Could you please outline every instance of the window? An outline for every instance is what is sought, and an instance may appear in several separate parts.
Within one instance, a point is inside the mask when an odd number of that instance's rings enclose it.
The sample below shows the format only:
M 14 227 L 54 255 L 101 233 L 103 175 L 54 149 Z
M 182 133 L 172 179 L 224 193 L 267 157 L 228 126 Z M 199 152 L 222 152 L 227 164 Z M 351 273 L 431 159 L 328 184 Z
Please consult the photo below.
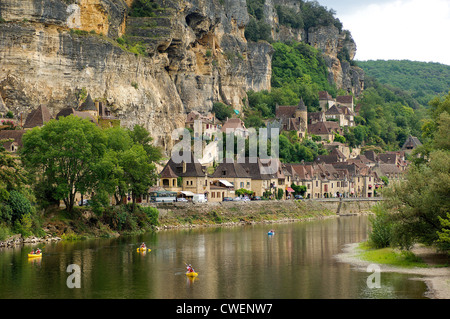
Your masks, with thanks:
M 244 182 L 240 182 L 240 188 L 244 188 Z

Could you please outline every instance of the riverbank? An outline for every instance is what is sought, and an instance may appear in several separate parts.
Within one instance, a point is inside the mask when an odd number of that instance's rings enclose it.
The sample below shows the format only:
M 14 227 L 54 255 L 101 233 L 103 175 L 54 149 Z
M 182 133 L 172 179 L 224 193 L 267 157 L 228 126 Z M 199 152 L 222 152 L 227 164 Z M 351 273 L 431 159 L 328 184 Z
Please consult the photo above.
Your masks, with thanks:
M 399 267 L 381 263 L 377 264 L 381 270 L 381 283 L 382 281 L 382 272 L 394 272 L 414 275 L 418 275 L 412 279 L 418 280 L 422 280 L 426 283 L 428 290 L 426 297 L 434 299 L 450 299 L 450 268 L 447 263 L 449 258 L 446 255 L 438 253 L 432 248 L 421 245 L 415 245 L 411 251 L 427 265 L 424 267 Z M 359 243 L 348 244 L 344 249 L 342 253 L 335 256 L 338 261 L 350 264 L 358 270 L 365 272 L 369 264 L 374 264 L 374 261 L 365 260 L 362 256 L 364 252 Z M 447 265 L 447 267 L 442 266 Z
M 378 202 L 377 200 L 357 199 L 350 200 L 328 199 L 327 200 L 283 201 L 258 201 L 191 203 L 176 202 L 178 203 L 141 204 L 144 210 L 133 213 L 127 212 L 126 207 L 116 207 L 101 216 L 94 214 L 89 207 L 78 207 L 70 214 L 60 208 L 46 212 L 41 227 L 46 236 L 39 238 L 33 236 L 32 243 L 43 242 L 50 240 L 75 240 L 91 238 L 109 238 L 130 235 L 140 234 L 151 231 L 161 231 L 170 229 L 204 227 L 224 227 L 244 225 L 259 223 L 279 223 L 303 221 L 350 215 L 363 214 L 369 212 L 371 207 Z M 22 244 L 28 241 L 19 235 L 15 235 L 0 242 L 0 247 L 8 247 Z M 157 221 L 150 222 L 143 211 L 148 207 L 155 207 L 158 211 Z

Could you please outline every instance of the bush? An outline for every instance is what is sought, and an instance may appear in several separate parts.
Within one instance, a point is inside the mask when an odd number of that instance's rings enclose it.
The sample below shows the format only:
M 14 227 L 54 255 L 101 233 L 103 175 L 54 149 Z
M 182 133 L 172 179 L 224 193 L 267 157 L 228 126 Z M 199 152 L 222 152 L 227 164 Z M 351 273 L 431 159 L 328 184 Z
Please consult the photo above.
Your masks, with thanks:
M 11 191 L 10 194 L 8 201 L 8 205 L 9 205 L 12 211 L 11 221 L 14 222 L 18 220 L 21 220 L 24 215 L 33 213 L 33 208 L 30 202 L 24 195 L 19 192 L 15 191 Z
M 372 210 L 375 214 L 375 217 L 371 216 L 370 215 L 369 220 L 372 226 L 372 230 L 369 236 L 369 245 L 375 248 L 382 248 L 390 246 L 392 238 L 392 224 L 390 220 L 389 221 L 389 216 L 386 210 L 380 206 L 377 205 L 372 208 Z
M 230 119 L 233 113 L 233 109 L 232 107 L 220 102 L 215 102 L 213 105 L 212 112 L 214 112 L 217 119 L 218 119 L 221 121 L 225 121 L 227 117 Z
M 32 228 L 33 224 L 33 220 L 32 219 L 31 214 L 27 213 L 21 216 L 20 220 L 16 220 L 15 225 L 15 231 L 16 233 L 20 233 L 23 237 L 28 237 L 32 235 L 33 233 Z
M 150 224 L 156 226 L 160 225 L 159 224 L 159 212 L 157 208 L 153 207 L 141 207 L 141 211 L 143 211 L 146 215 Z

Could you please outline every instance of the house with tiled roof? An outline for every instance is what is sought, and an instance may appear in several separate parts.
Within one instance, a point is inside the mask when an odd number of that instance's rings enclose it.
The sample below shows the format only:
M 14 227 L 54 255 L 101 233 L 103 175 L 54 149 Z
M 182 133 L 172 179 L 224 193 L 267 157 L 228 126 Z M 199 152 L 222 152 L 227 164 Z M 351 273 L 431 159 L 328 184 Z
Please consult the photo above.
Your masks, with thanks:
M 322 112 L 325 112 L 330 108 L 336 104 L 336 100 L 326 91 L 320 91 L 318 92 L 319 98 L 319 102 L 320 108 Z
M 87 112 L 92 115 L 92 116 L 95 120 L 97 118 L 99 114 L 98 109 L 96 104 L 91 97 L 91 96 L 89 93 L 87 97 L 85 100 L 79 107 L 77 111 L 82 112 Z
M 232 132 L 236 136 L 240 136 L 246 138 L 249 136 L 249 132 L 244 123 L 241 119 L 237 118 L 227 118 L 226 122 L 223 125 L 220 132 L 228 134 Z
M 164 167 L 160 174 L 159 185 L 168 191 L 185 192 L 188 194 L 202 194 L 209 195 L 209 182 L 206 170 L 194 156 L 192 152 L 185 154 L 180 151 L 179 157 L 180 161 L 178 161 L 178 157 L 172 156 Z
M 97 124 L 97 122 L 90 112 L 81 112 L 69 107 L 70 108 L 65 108 L 58 112 L 56 116 L 56 119 L 59 119 L 61 117 L 66 117 L 72 115 L 77 116 L 84 119 L 87 119 L 93 123 Z
M 41 127 L 47 122 L 53 119 L 47 107 L 45 106 L 40 105 L 35 109 L 30 112 L 27 117 L 23 126 L 24 129 L 31 129 L 35 127 Z
M 229 160 L 225 160 L 217 166 L 213 174 L 209 177 L 211 181 L 226 181 L 234 187 L 234 190 L 245 189 L 251 191 L 252 189 L 252 179 L 250 174 L 241 164 L 234 161 Z
M 296 131 L 299 138 L 304 138 L 307 132 L 308 120 L 308 115 L 307 108 L 302 98 L 297 105 L 284 106 L 276 105 L 275 115 L 276 119 L 280 122 L 281 131 Z
M 337 96 L 336 98 L 336 102 L 337 106 L 342 107 L 348 107 L 353 113 L 354 109 L 354 100 L 352 95 L 346 95 L 344 96 Z
M 0 140 L 3 141 L 2 145 L 8 152 L 15 153 L 17 152 L 19 148 L 23 146 L 22 141 L 22 139 L 23 135 L 28 131 L 24 130 L 0 130 Z
M 192 111 L 186 115 L 185 126 L 193 130 L 194 134 L 194 138 L 199 138 L 203 137 L 208 140 L 212 140 L 220 131 L 220 126 L 215 117 L 212 113 L 204 115 L 196 111 Z
M 327 122 L 319 122 L 308 126 L 308 134 L 312 134 L 320 137 L 324 141 L 328 141 L 333 142 L 334 140 L 335 134 L 337 134 L 342 135 L 343 133 L 341 128 L 337 122 L 325 121 Z
M 411 154 L 412 151 L 419 146 L 423 145 L 422 144 L 417 137 L 415 137 L 411 135 L 409 135 L 407 139 L 404 144 L 403 143 L 402 150 L 406 153 Z

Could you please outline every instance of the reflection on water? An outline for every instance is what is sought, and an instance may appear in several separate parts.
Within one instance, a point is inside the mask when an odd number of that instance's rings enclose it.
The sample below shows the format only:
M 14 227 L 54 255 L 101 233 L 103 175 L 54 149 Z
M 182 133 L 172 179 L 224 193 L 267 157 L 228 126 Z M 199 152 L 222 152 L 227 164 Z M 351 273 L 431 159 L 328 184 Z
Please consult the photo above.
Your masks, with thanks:
M 308 222 L 270 225 L 276 232 L 274 236 L 267 236 L 268 225 L 243 226 L 227 228 L 209 228 L 158 232 L 141 236 L 113 239 L 91 240 L 73 243 L 69 242 L 46 244 L 43 257 L 36 260 L 27 260 L 27 253 L 33 246 L 0 250 L 0 277 L 1 283 L 0 298 L 156 298 L 161 299 L 218 298 L 285 298 L 422 298 L 426 288 L 422 281 L 409 280 L 407 275 L 381 273 L 381 288 L 368 289 L 366 281 L 370 273 L 355 271 L 350 265 L 338 262 L 333 256 L 340 253 L 345 244 L 366 240 L 368 223 L 366 216 L 356 217 L 346 217 Z M 69 264 L 78 264 L 81 269 L 81 289 L 69 289 L 65 283 L 69 275 L 66 270 Z M 185 276 L 186 263 L 191 264 L 200 275 L 194 279 Z M 138 253 L 136 248 L 144 241 L 152 252 Z

